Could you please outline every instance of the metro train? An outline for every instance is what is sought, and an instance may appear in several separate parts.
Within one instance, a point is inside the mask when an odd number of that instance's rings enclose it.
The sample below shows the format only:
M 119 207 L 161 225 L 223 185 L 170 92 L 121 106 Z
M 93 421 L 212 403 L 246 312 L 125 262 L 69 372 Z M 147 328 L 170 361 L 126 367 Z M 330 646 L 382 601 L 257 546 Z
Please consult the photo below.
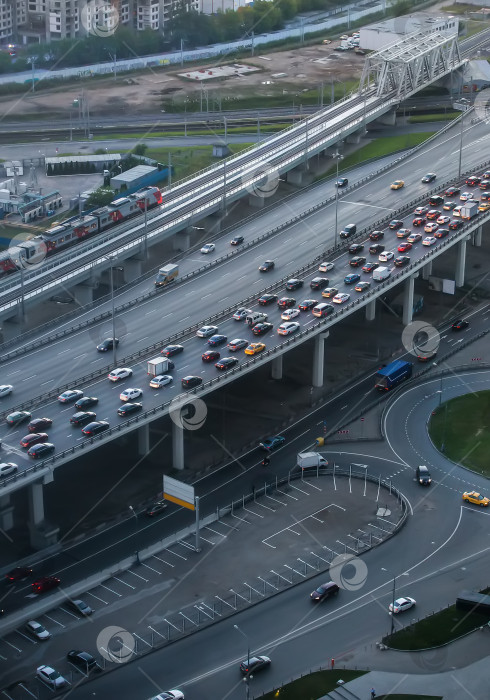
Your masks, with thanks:
M 19 243 L 0 254 L 0 277 L 35 263 L 44 258 L 77 243 L 83 239 L 99 233 L 140 213 L 150 209 L 162 203 L 162 192 L 157 186 L 147 186 L 130 195 L 116 199 L 108 205 L 79 216 L 75 216 L 65 221 L 55 225 L 43 233 L 25 241 Z

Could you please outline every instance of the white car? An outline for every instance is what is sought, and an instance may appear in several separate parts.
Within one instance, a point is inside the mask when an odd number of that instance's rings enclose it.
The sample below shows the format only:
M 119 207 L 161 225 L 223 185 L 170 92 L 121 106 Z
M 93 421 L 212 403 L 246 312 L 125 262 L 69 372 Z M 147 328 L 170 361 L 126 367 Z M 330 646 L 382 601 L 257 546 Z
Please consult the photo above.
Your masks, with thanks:
M 465 202 L 472 198 L 473 194 L 474 193 L 470 192 L 464 191 L 466 192 L 461 192 L 460 197 L 460 201 Z
M 36 676 L 43 681 L 50 687 L 56 690 L 63 687 L 67 684 L 67 680 L 51 667 L 44 665 L 38 667 L 36 672 Z
M 391 251 L 385 251 L 381 253 L 380 252 L 378 259 L 381 262 L 386 262 L 394 258 L 394 253 Z
M 289 335 L 294 333 L 299 330 L 300 326 L 299 322 L 289 322 L 281 324 L 278 328 L 277 331 L 279 335 Z
M 26 631 L 39 640 L 43 641 L 49 639 L 51 635 L 40 623 L 34 620 L 31 620 L 26 623 L 25 627 Z
M 196 333 L 197 336 L 203 338 L 207 338 L 217 333 L 218 331 L 218 327 L 216 326 L 202 326 Z
M 292 308 L 285 310 L 281 315 L 281 319 L 286 321 L 290 321 L 291 320 L 299 315 L 300 315 L 300 310 L 296 308 Z
M 208 254 L 214 251 L 215 249 L 215 244 L 211 243 L 207 243 L 209 244 L 205 244 L 200 250 L 201 253 L 204 254 Z
M 252 311 L 243 307 L 240 307 L 233 315 L 233 319 L 239 321 L 243 320 L 248 315 L 252 313 Z
M 350 300 L 350 295 L 347 293 L 339 293 L 333 297 L 332 302 L 337 304 L 341 304 L 345 303 Z
M 14 463 L 9 462 L 7 463 L 0 463 L 0 478 L 2 478 L 14 473 L 18 471 L 18 466 Z
M 325 261 L 320 264 L 318 268 L 319 272 L 327 272 L 333 269 L 334 267 L 334 263 Z
M 139 388 L 129 388 L 123 391 L 122 391 L 119 397 L 121 401 L 131 401 L 138 398 L 142 397 L 143 391 Z
M 184 693 L 179 690 L 175 689 L 173 690 L 169 690 L 162 693 L 150 699 L 152 700 L 184 700 Z
M 452 211 L 453 218 L 454 217 L 461 217 L 461 213 L 463 206 L 464 205 L 457 205 Z
M 398 599 L 394 601 L 394 604 L 390 602 L 389 608 L 389 612 L 396 614 L 402 612 L 411 608 L 417 603 L 413 598 L 408 597 L 404 597 Z
M 128 368 L 117 368 L 110 372 L 108 376 L 109 380 L 115 382 L 119 381 L 126 378 L 131 377 L 133 373 L 132 369 Z
M 158 375 L 153 377 L 149 384 L 150 388 L 160 388 L 167 385 L 171 383 L 173 378 L 169 375 Z
M 422 242 L 422 245 L 426 246 L 430 246 L 434 245 L 437 241 L 437 239 L 435 237 L 431 236 L 426 236 Z
M 12 393 L 13 387 L 12 385 L 0 385 L 0 398 L 4 397 Z

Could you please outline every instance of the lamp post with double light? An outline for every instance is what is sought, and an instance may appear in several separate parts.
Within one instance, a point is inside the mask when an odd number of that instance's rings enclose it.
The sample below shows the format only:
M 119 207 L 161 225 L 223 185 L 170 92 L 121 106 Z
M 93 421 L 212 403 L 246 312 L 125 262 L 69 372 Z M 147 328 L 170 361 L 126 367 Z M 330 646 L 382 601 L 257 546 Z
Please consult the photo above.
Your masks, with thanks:
M 338 185 L 339 177 L 339 161 L 343 159 L 344 156 L 337 152 L 331 156 L 336 160 L 336 186 L 335 209 L 335 234 L 334 242 L 335 248 L 337 247 L 338 225 L 338 197 L 339 183 Z
M 243 679 L 246 685 L 246 699 L 249 700 L 250 694 L 249 683 L 250 677 L 251 679 L 250 672 L 250 641 L 248 635 L 243 632 L 237 624 L 233 624 L 234 628 L 244 637 L 247 643 L 247 673 Z

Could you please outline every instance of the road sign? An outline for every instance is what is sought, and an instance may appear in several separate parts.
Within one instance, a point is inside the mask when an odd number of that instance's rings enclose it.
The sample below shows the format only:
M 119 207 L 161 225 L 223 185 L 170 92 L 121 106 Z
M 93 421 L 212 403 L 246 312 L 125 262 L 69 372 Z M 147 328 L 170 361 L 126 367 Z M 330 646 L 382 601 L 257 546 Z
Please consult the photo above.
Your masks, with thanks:
M 168 476 L 164 476 L 163 485 L 163 494 L 165 499 L 186 508 L 195 511 L 195 500 L 194 487 L 185 483 Z

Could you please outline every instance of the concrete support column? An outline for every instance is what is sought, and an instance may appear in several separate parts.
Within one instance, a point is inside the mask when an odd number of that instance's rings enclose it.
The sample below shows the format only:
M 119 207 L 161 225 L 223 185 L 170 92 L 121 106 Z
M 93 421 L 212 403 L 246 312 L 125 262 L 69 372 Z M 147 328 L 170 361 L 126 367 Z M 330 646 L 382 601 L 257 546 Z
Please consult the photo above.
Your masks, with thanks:
M 192 228 L 189 228 L 184 231 L 180 231 L 175 234 L 173 238 L 173 250 L 178 251 L 184 252 L 188 250 L 190 246 L 190 236 L 192 232 Z
M 304 170 L 299 168 L 294 168 L 287 172 L 286 178 L 288 183 L 294 185 L 301 186 L 303 183 L 303 178 Z
M 396 111 L 397 110 L 393 109 L 381 116 L 376 119 L 375 122 L 383 125 L 394 126 L 396 123 Z
M 411 275 L 404 283 L 403 315 L 403 324 L 407 325 L 412 322 L 413 310 L 414 288 L 414 283 L 415 277 Z
M 366 306 L 366 320 L 368 321 L 372 321 L 375 319 L 376 309 L 376 299 L 372 299 Z
M 4 496 L 0 497 L 0 528 L 4 531 L 10 531 L 13 527 L 13 513 L 14 509 L 10 502 L 10 498 L 9 494 Z
M 44 522 L 44 509 L 43 488 L 43 484 L 40 482 L 36 482 L 29 485 L 29 506 L 30 526 L 38 526 Z
M 150 424 L 148 423 L 138 428 L 138 455 L 142 457 L 148 454 L 150 450 Z
M 88 284 L 79 284 L 74 287 L 73 293 L 75 300 L 79 306 L 85 306 L 92 303 L 93 299 L 93 287 Z
M 345 140 L 347 144 L 358 144 L 360 141 L 361 136 L 361 132 L 359 131 L 355 131 L 347 136 Z
M 466 249 L 466 244 L 467 242 L 466 239 L 461 241 L 457 245 L 457 253 L 456 270 L 455 279 L 456 287 L 462 287 L 465 282 L 465 271 Z
M 130 283 L 142 276 L 142 261 L 135 258 L 131 258 L 124 261 L 123 265 L 124 267 L 124 275 L 125 283 Z
M 28 524 L 30 535 L 30 543 L 33 548 L 37 550 L 41 550 L 47 547 L 54 545 L 58 542 L 59 528 L 50 524 L 45 520 L 44 515 L 43 483 L 37 482 L 28 485 L 29 515 L 29 520 Z M 44 478 L 44 483 L 49 483 L 52 479 L 52 472 Z
M 180 470 L 184 470 L 184 432 L 183 428 L 172 421 L 172 465 L 174 469 Z
M 263 208 L 265 204 L 265 198 L 262 196 L 254 194 L 251 194 L 248 198 L 248 203 L 250 207 L 258 209 Z
M 323 387 L 324 363 L 324 341 L 329 335 L 329 331 L 324 332 L 319 334 L 315 338 L 313 365 L 313 372 L 312 383 L 313 387 Z
M 273 359 L 271 365 L 271 377 L 276 380 L 282 379 L 283 375 L 283 356 L 282 354 Z
M 473 245 L 476 247 L 481 247 L 482 243 L 482 230 L 483 226 L 481 224 L 476 230 L 473 235 Z
M 432 273 L 432 265 L 433 265 L 432 261 L 429 261 L 422 269 L 422 279 L 426 281 L 430 278 L 429 277 Z

